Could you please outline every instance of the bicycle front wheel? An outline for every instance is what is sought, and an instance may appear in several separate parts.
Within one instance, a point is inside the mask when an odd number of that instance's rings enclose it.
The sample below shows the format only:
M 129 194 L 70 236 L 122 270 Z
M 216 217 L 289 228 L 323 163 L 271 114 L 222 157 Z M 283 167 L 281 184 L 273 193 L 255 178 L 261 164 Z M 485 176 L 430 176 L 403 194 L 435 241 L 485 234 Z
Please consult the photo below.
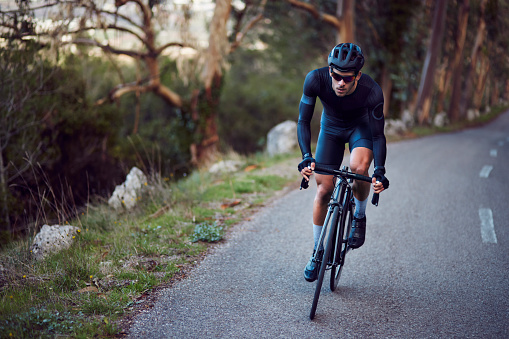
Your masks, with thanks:
M 348 250 L 348 237 L 351 229 L 351 225 L 353 218 L 353 211 L 352 206 L 350 203 L 351 196 L 347 195 L 343 207 L 342 212 L 340 216 L 340 220 L 336 237 L 336 245 L 334 249 L 333 258 L 333 265 L 331 269 L 330 283 L 330 287 L 331 291 L 335 291 L 338 285 L 341 275 L 342 269 L 344 266 L 346 254 Z
M 339 207 L 335 206 L 332 211 L 332 215 L 329 219 L 328 217 L 329 223 L 327 226 L 329 233 L 324 251 L 323 257 L 321 259 L 321 263 L 313 300 L 312 306 L 310 314 L 311 321 L 315 315 L 318 302 L 324 277 L 329 258 L 333 258 L 333 249 L 335 246 L 335 236 L 339 215 Z

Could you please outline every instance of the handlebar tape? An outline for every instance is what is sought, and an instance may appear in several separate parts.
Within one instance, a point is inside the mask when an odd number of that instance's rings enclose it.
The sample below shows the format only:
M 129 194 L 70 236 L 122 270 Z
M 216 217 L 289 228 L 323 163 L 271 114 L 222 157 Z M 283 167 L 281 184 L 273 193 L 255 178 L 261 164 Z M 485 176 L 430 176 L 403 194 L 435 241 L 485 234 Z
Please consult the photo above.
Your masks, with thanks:
M 373 205 L 378 206 L 379 198 L 379 193 L 374 193 L 372 197 L 372 201 L 371 201 Z
M 301 191 L 303 189 L 307 189 L 309 186 L 309 181 L 308 181 L 304 178 L 303 177 L 301 183 L 300 187 Z

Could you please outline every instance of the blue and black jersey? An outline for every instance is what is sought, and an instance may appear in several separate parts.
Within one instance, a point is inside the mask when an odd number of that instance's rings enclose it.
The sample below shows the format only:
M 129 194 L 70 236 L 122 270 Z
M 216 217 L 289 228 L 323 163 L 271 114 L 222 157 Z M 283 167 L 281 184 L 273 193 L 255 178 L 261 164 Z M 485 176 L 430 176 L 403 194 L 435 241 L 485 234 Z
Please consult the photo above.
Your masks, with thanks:
M 332 80 L 327 66 L 311 71 L 306 77 L 303 88 L 303 94 L 299 106 L 298 139 L 302 154 L 311 153 L 311 137 L 310 124 L 313 114 L 317 96 L 321 101 L 323 108 L 320 133 L 315 158 L 318 163 L 340 166 L 343 155 L 345 143 L 349 143 L 350 150 L 360 146 L 369 148 L 373 150 L 375 166 L 385 166 L 386 154 L 386 139 L 384 133 L 384 121 L 383 108 L 384 100 L 381 88 L 372 78 L 362 73 L 356 88 L 352 94 L 341 97 L 337 96 L 332 87 Z

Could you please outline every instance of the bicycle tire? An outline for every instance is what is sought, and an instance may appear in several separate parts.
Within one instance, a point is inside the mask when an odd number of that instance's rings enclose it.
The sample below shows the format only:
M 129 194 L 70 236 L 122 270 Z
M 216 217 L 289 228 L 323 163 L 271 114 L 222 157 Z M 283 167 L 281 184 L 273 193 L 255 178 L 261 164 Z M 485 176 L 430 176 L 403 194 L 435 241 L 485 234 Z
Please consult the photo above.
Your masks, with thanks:
M 319 273 L 316 286 L 312 305 L 310 313 L 310 319 L 313 320 L 316 313 L 317 306 L 323 282 L 328 261 L 333 248 L 335 244 L 335 240 L 334 235 L 336 226 L 338 221 L 339 211 L 339 206 L 335 206 L 333 209 L 331 218 L 329 218 L 329 224 L 328 226 L 329 234 L 322 259 Z
M 334 264 L 331 269 L 330 283 L 330 287 L 331 291 L 336 291 L 341 275 L 342 270 L 344 266 L 346 255 L 348 251 L 348 237 L 351 229 L 351 225 L 353 218 L 353 211 L 352 206 L 350 202 L 351 198 L 351 193 L 346 195 L 343 205 L 340 221 L 338 228 L 338 233 L 336 237 L 336 246 L 334 252 Z

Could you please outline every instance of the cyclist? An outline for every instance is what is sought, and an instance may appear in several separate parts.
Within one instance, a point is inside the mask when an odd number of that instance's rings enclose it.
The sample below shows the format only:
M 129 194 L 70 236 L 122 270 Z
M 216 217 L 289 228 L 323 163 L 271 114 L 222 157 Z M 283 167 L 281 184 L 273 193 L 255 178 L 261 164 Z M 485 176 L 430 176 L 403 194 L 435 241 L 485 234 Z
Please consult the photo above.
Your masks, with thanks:
M 376 194 L 388 188 L 389 182 L 385 176 L 386 140 L 384 135 L 383 94 L 379 85 L 370 77 L 360 71 L 364 64 L 364 57 L 360 47 L 351 43 L 341 43 L 334 47 L 328 57 L 328 67 L 319 68 L 308 73 L 304 81 L 303 94 L 299 105 L 298 140 L 303 159 L 297 169 L 308 182 L 316 162 L 331 169 L 339 169 L 342 162 L 346 143 L 350 144 L 350 167 L 352 172 L 366 176 L 371 163 L 374 157 L 373 189 Z M 323 244 L 318 244 L 325 217 L 330 196 L 334 187 L 331 175 L 317 171 L 315 175 L 317 186 L 317 191 L 313 206 L 313 234 L 315 243 L 312 256 L 305 269 L 304 276 L 307 281 L 316 281 L 320 266 L 313 259 L 315 252 L 319 251 L 316 257 L 321 258 L 323 251 Z M 352 184 L 356 208 L 349 238 L 349 247 L 358 248 L 363 245 L 365 238 L 366 220 L 365 211 L 370 188 L 370 183 L 356 181 Z M 314 159 L 311 150 L 311 139 L 310 124 L 313 114 L 317 97 L 321 100 L 323 107 L 319 134 Z

